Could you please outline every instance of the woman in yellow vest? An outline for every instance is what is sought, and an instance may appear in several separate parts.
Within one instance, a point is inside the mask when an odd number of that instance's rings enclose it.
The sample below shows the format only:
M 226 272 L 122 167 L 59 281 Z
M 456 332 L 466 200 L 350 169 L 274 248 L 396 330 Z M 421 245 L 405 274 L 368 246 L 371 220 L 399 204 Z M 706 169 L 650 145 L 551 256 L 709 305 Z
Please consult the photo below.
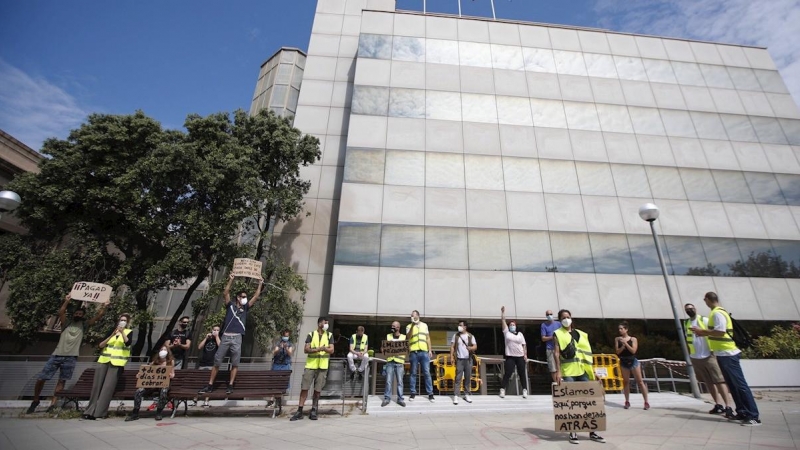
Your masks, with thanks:
M 592 350 L 587 333 L 573 328 L 570 310 L 563 309 L 558 312 L 558 318 L 562 326 L 553 333 L 556 341 L 554 348 L 554 356 L 557 371 L 560 375 L 559 385 L 563 381 L 589 381 L 595 379 L 592 366 L 593 362 Z M 605 439 L 595 432 L 590 432 L 590 440 L 605 443 Z M 571 432 L 569 436 L 569 442 L 573 444 L 579 444 L 577 433 Z
M 128 327 L 130 323 L 130 314 L 122 314 L 119 318 L 118 323 L 106 339 L 98 345 L 102 350 L 95 372 L 89 404 L 85 410 L 82 418 L 86 420 L 94 420 L 98 417 L 102 418 L 107 416 L 110 403 L 116 388 L 118 378 L 130 356 L 130 334 L 132 330 Z

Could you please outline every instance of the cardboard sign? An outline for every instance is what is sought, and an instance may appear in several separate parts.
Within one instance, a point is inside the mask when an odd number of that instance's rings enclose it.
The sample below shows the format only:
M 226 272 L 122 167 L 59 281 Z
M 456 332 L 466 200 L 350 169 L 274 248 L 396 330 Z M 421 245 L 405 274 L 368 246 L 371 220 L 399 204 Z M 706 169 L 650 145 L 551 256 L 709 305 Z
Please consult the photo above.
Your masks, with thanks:
M 113 290 L 111 286 L 103 284 L 90 282 L 76 282 L 73 286 L 70 295 L 72 300 L 93 302 L 100 303 L 109 303 Z
M 170 384 L 170 373 L 173 367 L 171 366 L 142 365 L 139 370 L 139 376 L 137 379 L 137 388 L 156 389 L 167 388 Z
M 262 268 L 262 262 L 260 261 L 244 258 L 236 258 L 234 261 L 232 272 L 234 276 L 240 277 L 257 278 L 255 279 L 261 278 Z
M 559 385 L 552 385 L 552 392 L 556 432 L 581 432 L 606 431 L 606 415 L 604 405 L 604 390 L 600 381 L 590 381 L 588 382 L 563 382 Z
M 407 354 L 409 351 L 409 345 L 408 341 L 404 340 L 382 340 L 381 351 L 384 355 L 389 356 L 394 356 Z

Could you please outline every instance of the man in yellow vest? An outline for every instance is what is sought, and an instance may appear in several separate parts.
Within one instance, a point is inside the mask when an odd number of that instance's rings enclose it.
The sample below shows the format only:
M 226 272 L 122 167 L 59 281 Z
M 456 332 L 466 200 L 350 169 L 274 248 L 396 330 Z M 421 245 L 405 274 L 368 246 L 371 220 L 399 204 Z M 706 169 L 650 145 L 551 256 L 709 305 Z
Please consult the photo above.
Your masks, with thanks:
M 368 348 L 368 338 L 365 334 L 365 328 L 362 326 L 358 326 L 357 333 L 352 335 L 349 351 L 347 358 L 352 377 L 355 378 L 356 374 L 363 378 L 363 375 L 369 363 Z M 357 370 L 356 368 L 354 360 L 360 360 L 360 366 Z
M 332 334 L 328 332 L 328 319 L 321 316 L 318 320 L 318 328 L 307 335 L 303 352 L 307 355 L 307 360 L 301 383 L 301 392 L 297 411 L 289 420 L 294 421 L 303 419 L 303 407 L 309 391 L 313 383 L 314 390 L 311 410 L 309 416 L 310 420 L 317 420 L 318 403 L 321 392 L 326 382 L 330 356 L 334 350 L 332 342 Z
M 708 344 L 708 338 L 694 335 L 692 328 L 696 327 L 703 330 L 708 330 L 708 318 L 697 314 L 695 306 L 689 302 L 685 306 L 685 311 L 688 317 L 684 325 L 685 335 L 693 365 L 697 378 L 706 385 L 715 403 L 709 414 L 724 414 L 727 419 L 735 416 L 731 407 L 732 403 L 724 378 L 717 361 L 716 357 L 712 354 Z
M 386 382 L 384 393 L 384 399 L 381 404 L 382 408 L 386 406 L 391 402 L 392 388 L 395 378 L 397 381 L 397 404 L 404 408 L 406 405 L 403 399 L 403 380 L 404 372 L 405 354 L 393 356 L 387 358 L 384 368 Z M 401 341 L 406 340 L 406 335 L 400 332 L 401 327 L 400 322 L 394 321 L 391 327 L 391 331 L 386 338 L 387 341 Z
M 560 378 L 557 382 L 559 384 L 563 381 L 573 382 L 578 381 L 589 381 L 595 379 L 592 365 L 593 359 L 591 347 L 587 333 L 573 328 L 570 310 L 563 309 L 558 312 L 558 318 L 562 326 L 554 332 L 555 341 L 554 352 L 554 357 Z M 605 439 L 595 432 L 590 432 L 590 440 L 605 443 Z M 577 433 L 571 432 L 568 439 L 571 444 L 579 444 Z
M 697 336 L 707 337 L 710 349 L 716 357 L 724 378 L 729 388 L 736 407 L 736 415 L 729 420 L 740 420 L 742 426 L 760 426 L 759 412 L 751 391 L 742 371 L 740 364 L 741 350 L 737 348 L 733 338 L 734 334 L 733 323 L 729 313 L 719 306 L 719 300 L 717 294 L 713 292 L 707 292 L 704 297 L 704 302 L 711 310 L 708 323 L 708 329 L 704 330 L 698 327 L 692 328 L 692 332 Z
M 417 392 L 416 379 L 418 371 L 421 365 L 426 391 L 430 402 L 434 402 L 433 388 L 430 372 L 430 361 L 433 357 L 432 347 L 427 324 L 421 321 L 419 311 L 413 310 L 411 316 L 411 322 L 406 328 L 406 338 L 409 342 L 410 360 L 411 367 L 410 386 L 411 393 L 409 398 L 410 402 L 414 400 Z

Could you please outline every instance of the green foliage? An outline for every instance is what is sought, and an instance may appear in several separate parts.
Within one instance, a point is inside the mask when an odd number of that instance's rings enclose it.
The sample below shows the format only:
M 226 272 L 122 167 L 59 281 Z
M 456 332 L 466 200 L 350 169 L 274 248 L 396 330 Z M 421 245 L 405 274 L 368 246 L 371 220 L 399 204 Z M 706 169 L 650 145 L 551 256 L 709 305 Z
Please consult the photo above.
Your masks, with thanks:
M 689 268 L 685 275 L 700 276 L 723 276 L 746 277 L 789 278 L 800 278 L 800 267 L 793 261 L 785 261 L 781 255 L 774 254 L 772 251 L 758 252 L 752 252 L 745 260 L 738 260 L 734 263 L 728 265 L 728 270 L 723 272 L 714 265 L 710 263 L 705 267 L 697 267 Z
M 796 359 L 800 358 L 800 331 L 791 327 L 774 326 L 771 330 L 770 334 L 759 337 L 754 340 L 754 346 L 744 351 L 745 357 L 749 359 Z

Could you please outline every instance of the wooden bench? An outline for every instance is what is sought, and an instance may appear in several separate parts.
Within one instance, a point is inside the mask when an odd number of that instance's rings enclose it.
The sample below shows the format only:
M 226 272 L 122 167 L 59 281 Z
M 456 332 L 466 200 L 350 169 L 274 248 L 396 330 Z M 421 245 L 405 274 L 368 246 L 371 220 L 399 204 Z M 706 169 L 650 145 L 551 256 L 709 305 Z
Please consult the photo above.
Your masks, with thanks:
M 174 417 L 180 404 L 183 403 L 185 415 L 188 415 L 188 401 L 200 397 L 209 399 L 224 400 L 267 399 L 271 397 L 275 397 L 275 405 L 273 409 L 273 418 L 282 413 L 282 399 L 289 386 L 292 371 L 254 370 L 239 370 L 235 381 L 233 394 L 227 395 L 226 390 L 230 372 L 219 372 L 214 383 L 214 390 L 210 393 L 198 394 L 198 391 L 207 385 L 210 374 L 208 370 L 187 369 L 176 371 L 176 375 L 171 384 L 169 396 L 173 402 L 174 406 L 172 417 Z
M 91 396 L 95 370 L 94 367 L 83 371 L 79 377 L 78 381 L 70 388 L 61 391 L 55 395 L 63 399 L 63 407 L 73 402 L 76 410 L 80 410 L 79 405 L 79 401 L 84 400 L 88 400 Z M 118 379 L 112 399 L 133 399 L 136 391 L 136 375 L 137 371 L 128 369 L 123 371 Z

